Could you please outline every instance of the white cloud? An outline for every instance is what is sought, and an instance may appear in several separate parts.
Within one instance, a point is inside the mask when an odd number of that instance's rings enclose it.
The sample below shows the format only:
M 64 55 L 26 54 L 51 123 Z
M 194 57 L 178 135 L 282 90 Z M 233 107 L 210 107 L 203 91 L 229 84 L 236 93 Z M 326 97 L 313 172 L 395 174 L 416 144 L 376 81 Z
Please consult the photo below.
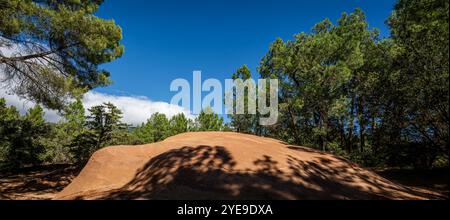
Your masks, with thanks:
M 194 118 L 189 111 L 179 106 L 170 104 L 165 102 L 161 102 L 153 101 L 146 97 L 138 96 L 121 96 L 111 95 L 92 91 L 85 94 L 83 101 L 84 107 L 87 109 L 93 106 L 101 104 L 105 102 L 111 102 L 123 112 L 123 122 L 129 124 L 138 125 L 147 120 L 152 114 L 157 112 L 166 114 L 167 118 L 183 112 L 188 118 Z M 20 112 L 21 114 L 25 114 L 27 110 L 35 105 L 35 102 L 24 100 L 13 94 L 9 94 L 6 90 L 0 86 L 0 97 L 5 98 L 7 105 L 15 106 Z M 56 122 L 61 119 L 57 111 L 45 109 L 45 117 L 48 122 Z
M 146 97 L 140 96 L 118 96 L 100 93 L 98 92 L 89 92 L 85 94 L 83 101 L 85 108 L 89 108 L 93 106 L 101 104 L 104 102 L 111 102 L 120 109 L 123 113 L 123 120 L 125 123 L 132 124 L 136 125 L 146 121 L 152 114 L 157 112 L 165 114 L 169 118 L 175 115 L 180 113 L 184 113 L 188 118 L 193 118 L 189 111 L 179 106 L 170 104 L 165 102 L 158 102 L 150 100 Z

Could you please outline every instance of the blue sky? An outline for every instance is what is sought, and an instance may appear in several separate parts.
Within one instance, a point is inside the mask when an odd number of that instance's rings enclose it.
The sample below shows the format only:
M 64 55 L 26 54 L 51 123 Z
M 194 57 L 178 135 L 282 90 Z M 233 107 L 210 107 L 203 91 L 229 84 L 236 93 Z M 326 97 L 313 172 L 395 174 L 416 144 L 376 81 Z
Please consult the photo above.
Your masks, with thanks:
M 260 60 L 267 51 L 270 44 L 279 36 L 284 40 L 291 39 L 294 34 L 302 32 L 308 32 L 314 24 L 326 18 L 334 22 L 338 19 L 343 12 L 351 12 L 356 8 L 361 8 L 366 14 L 370 27 L 380 29 L 383 36 L 389 36 L 389 30 L 385 23 L 396 1 L 390 0 L 323 0 L 305 1 L 283 0 L 246 0 L 217 0 L 213 1 L 201 0 L 180 1 L 170 0 L 159 0 L 153 1 L 131 0 L 124 1 L 114 0 L 106 0 L 97 13 L 99 17 L 115 20 L 123 29 L 123 43 L 125 47 L 124 57 L 103 66 L 111 72 L 114 84 L 108 87 L 97 89 L 98 92 L 116 95 L 145 96 L 152 100 L 169 102 L 174 93 L 169 91 L 169 87 L 172 80 L 178 78 L 192 79 L 192 70 L 202 70 L 203 79 L 212 77 L 222 80 L 229 77 L 240 65 L 246 64 L 252 69 L 252 74 L 257 75 L 256 69 Z

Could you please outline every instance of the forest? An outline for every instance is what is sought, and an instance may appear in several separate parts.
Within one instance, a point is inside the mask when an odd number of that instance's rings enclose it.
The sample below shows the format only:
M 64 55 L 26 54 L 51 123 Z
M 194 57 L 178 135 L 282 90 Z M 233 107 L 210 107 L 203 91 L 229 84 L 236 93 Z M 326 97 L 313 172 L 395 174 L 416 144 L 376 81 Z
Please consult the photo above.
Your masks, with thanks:
M 339 20 L 333 21 L 326 19 L 318 23 L 308 32 L 297 33 L 291 40 L 275 39 L 260 62 L 257 73 L 252 73 L 245 64 L 229 76 L 234 79 L 266 78 L 279 79 L 279 122 L 272 126 L 259 126 L 259 114 L 228 115 L 229 122 L 207 108 L 193 120 L 182 114 L 169 118 L 165 114 L 155 113 L 144 123 L 138 126 L 126 125 L 121 120 L 123 112 L 111 103 L 95 106 L 85 111 L 82 101 L 82 94 L 89 90 L 110 84 L 109 73 L 99 67 L 101 63 L 109 62 L 121 56 L 124 48 L 119 43 L 122 34 L 120 28 L 113 23 L 90 15 L 98 9 L 100 1 L 40 1 L 47 7 L 39 7 L 29 1 L 1 0 L 0 5 L 0 46 L 17 44 L 35 54 L 18 56 L 12 58 L 0 53 L 0 65 L 3 81 L 11 92 L 39 103 L 22 116 L 15 107 L 7 105 L 5 99 L 0 99 L 0 169 L 12 169 L 47 164 L 74 164 L 83 165 L 96 150 L 113 145 L 135 145 L 157 142 L 179 133 L 201 131 L 233 131 L 275 138 L 290 144 L 309 147 L 339 155 L 366 167 L 392 167 L 424 169 L 449 167 L 449 2 L 445 0 L 398 0 L 391 16 L 385 19 L 391 31 L 390 37 L 380 37 L 379 30 L 370 28 L 363 11 L 357 8 L 351 13 L 343 13 Z M 56 123 L 45 122 L 43 107 L 58 110 L 62 119 Z M 51 43 L 44 48 L 39 43 L 46 40 Z M 87 30 L 93 34 L 85 36 L 81 30 Z M 49 26 L 46 22 L 49 18 L 55 23 Z M 75 21 L 75 26 L 66 19 Z

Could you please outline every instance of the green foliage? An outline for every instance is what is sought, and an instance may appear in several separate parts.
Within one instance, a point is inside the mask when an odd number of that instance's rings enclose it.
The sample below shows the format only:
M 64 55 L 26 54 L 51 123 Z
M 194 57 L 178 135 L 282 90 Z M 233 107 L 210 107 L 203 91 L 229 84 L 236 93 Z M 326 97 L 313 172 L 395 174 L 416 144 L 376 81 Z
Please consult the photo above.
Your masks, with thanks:
M 65 109 L 64 114 L 63 112 L 63 117 L 67 127 L 67 131 L 70 131 L 77 134 L 82 132 L 83 130 L 83 124 L 84 126 L 86 120 L 85 116 L 85 112 L 81 99 L 77 99 L 76 101 L 68 105 Z
M 311 144 L 327 151 L 332 129 L 331 121 L 349 109 L 349 100 L 351 96 L 349 89 L 361 73 L 365 63 L 364 56 L 369 44 L 376 44 L 376 30 L 369 30 L 362 10 L 356 10 L 351 14 L 343 14 L 337 25 L 333 25 L 328 19 L 317 24 L 310 33 L 299 33 L 293 41 L 284 42 L 278 39 L 272 44 L 267 54 L 262 60 L 259 69 L 262 78 L 278 78 L 280 83 L 280 110 L 281 118 L 278 131 L 287 133 L 278 135 L 293 138 L 287 141 L 298 144 Z
M 113 132 L 112 136 L 113 138 L 109 141 L 109 145 L 133 145 L 146 144 L 142 140 L 133 133 L 131 131 L 132 129 L 129 125 L 126 129 L 122 130 L 117 130 Z
M 244 114 L 231 114 L 227 116 L 231 119 L 231 125 L 237 132 L 248 133 L 252 133 L 254 127 L 257 122 L 257 118 L 253 115 L 248 112 L 249 100 L 250 96 L 248 90 L 246 89 L 243 97 L 239 97 L 235 91 L 233 91 L 233 97 L 236 102 L 241 101 L 238 99 L 243 99 L 245 112 Z M 240 79 L 244 81 L 251 79 L 251 73 L 249 68 L 245 65 L 241 66 L 232 76 L 232 80 Z M 236 112 L 236 106 L 234 106 L 234 112 Z M 256 84 L 255 87 L 256 89 Z
M 160 113 L 154 113 L 147 121 L 147 122 L 139 127 L 135 129 L 135 135 L 139 138 L 145 143 L 159 142 L 167 138 L 171 133 L 169 125 L 170 125 L 169 121 L 165 115 Z
M 201 112 L 198 116 L 195 121 L 196 128 L 194 129 L 197 131 L 219 131 L 223 130 L 224 127 L 223 118 L 219 117 L 219 115 L 215 114 L 212 109 L 208 107 L 201 111 Z
M 133 135 L 135 136 L 144 143 L 152 143 L 154 142 L 153 131 L 152 127 L 148 125 L 148 120 L 147 123 L 143 123 L 139 126 L 133 129 Z
M 168 137 L 170 134 L 169 125 L 169 121 L 167 117 L 163 114 L 158 113 L 154 113 L 148 121 L 147 126 L 150 126 L 152 129 L 152 135 L 154 139 L 155 142 L 161 141 Z
M 50 128 L 48 123 L 45 122 L 43 109 L 38 105 L 29 109 L 25 116 L 21 116 L 14 107 L 6 107 L 5 101 L 2 97 L 0 100 L 0 165 L 3 167 L 15 168 L 25 166 L 36 165 L 41 163 L 40 156 L 44 151 L 44 147 L 42 139 L 48 136 Z
M 75 161 L 79 163 L 84 162 L 91 156 L 91 154 L 103 147 L 116 144 L 124 139 L 123 137 L 119 138 L 121 133 L 125 131 L 126 127 L 122 122 L 121 124 L 122 112 L 118 108 L 111 103 L 103 103 L 103 105 L 95 106 L 89 109 L 90 114 L 87 117 L 85 124 L 85 129 L 81 134 L 77 135 L 71 145 L 71 149 L 74 155 Z
M 55 164 L 63 164 L 72 163 L 74 160 L 70 147 L 74 142 L 76 137 L 81 134 L 86 130 L 85 125 L 86 118 L 84 108 L 82 103 L 80 99 L 78 99 L 66 106 L 62 115 L 62 119 L 57 123 L 53 125 L 51 131 L 52 133 L 48 139 L 44 139 L 46 148 L 45 152 L 42 156 L 42 160 L 45 162 Z
M 168 137 L 182 133 L 188 132 L 193 130 L 193 124 L 192 120 L 188 119 L 183 113 L 178 114 L 169 119 L 163 114 L 159 113 L 154 113 L 147 121 L 146 123 L 134 129 L 133 133 L 137 137 L 144 143 L 149 143 L 162 141 Z
M 4 98 L 0 98 L 0 163 L 4 165 L 10 163 L 8 156 L 12 150 L 13 145 L 13 141 L 17 136 L 20 129 L 20 115 L 18 111 L 17 111 L 15 107 L 7 107 L 6 102 Z
M 236 131 L 262 134 L 284 140 L 289 143 L 315 147 L 341 155 L 366 166 L 406 166 L 420 168 L 429 168 L 437 164 L 448 162 L 449 105 L 449 69 L 448 24 L 449 12 L 448 1 L 432 0 L 400 0 L 388 22 L 392 31 L 392 38 L 380 39 L 377 30 L 369 30 L 364 13 L 358 9 L 350 14 L 344 13 L 335 25 L 327 19 L 314 26 L 311 33 L 298 33 L 293 40 L 285 42 L 279 38 L 275 40 L 262 60 L 258 70 L 262 78 L 279 79 L 279 120 L 277 125 L 268 127 L 247 123 L 243 115 L 231 116 L 231 123 Z M 233 78 L 242 78 L 249 77 L 249 72 L 243 67 L 233 74 Z
M 0 53 L 0 69 L 8 76 L 6 78 L 12 91 L 21 96 L 35 101 L 51 108 L 62 109 L 68 99 L 68 95 L 78 95 L 86 90 L 110 84 L 109 72 L 100 68 L 101 64 L 113 61 L 123 54 L 124 49 L 120 42 L 122 38 L 122 30 L 111 20 L 106 20 L 99 18 L 94 15 L 103 2 L 102 0 L 88 1 L 20 0 L 1 0 L 0 5 L 0 48 L 15 47 L 16 51 L 9 57 Z
M 173 135 L 188 132 L 192 126 L 192 121 L 186 117 L 183 113 L 180 113 L 180 114 L 173 116 L 170 120 L 169 124 L 170 133 Z
M 400 49 L 397 53 L 395 71 L 399 72 L 397 90 L 405 95 L 402 100 L 405 104 L 399 103 L 406 117 L 402 118 L 401 130 L 406 132 L 401 137 L 403 142 L 418 144 L 418 154 L 429 158 L 426 163 L 420 166 L 430 167 L 437 156 L 443 154 L 448 156 L 449 148 L 449 77 L 449 2 L 437 0 L 415 0 L 407 1 L 401 0 L 395 5 L 395 10 L 389 20 L 394 41 Z

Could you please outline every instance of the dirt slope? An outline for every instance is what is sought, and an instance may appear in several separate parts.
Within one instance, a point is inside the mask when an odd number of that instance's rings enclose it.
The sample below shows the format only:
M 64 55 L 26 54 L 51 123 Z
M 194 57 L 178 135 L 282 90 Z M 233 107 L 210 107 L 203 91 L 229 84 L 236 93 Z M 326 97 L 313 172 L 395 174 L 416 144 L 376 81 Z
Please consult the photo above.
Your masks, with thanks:
M 408 188 L 393 183 L 375 174 L 339 157 L 302 147 L 287 145 L 277 140 L 249 135 L 226 132 L 200 132 L 198 133 L 186 133 L 169 138 L 162 142 L 139 146 L 119 146 L 105 148 L 95 153 L 85 167 L 72 183 L 56 196 L 56 199 L 425 199 Z

